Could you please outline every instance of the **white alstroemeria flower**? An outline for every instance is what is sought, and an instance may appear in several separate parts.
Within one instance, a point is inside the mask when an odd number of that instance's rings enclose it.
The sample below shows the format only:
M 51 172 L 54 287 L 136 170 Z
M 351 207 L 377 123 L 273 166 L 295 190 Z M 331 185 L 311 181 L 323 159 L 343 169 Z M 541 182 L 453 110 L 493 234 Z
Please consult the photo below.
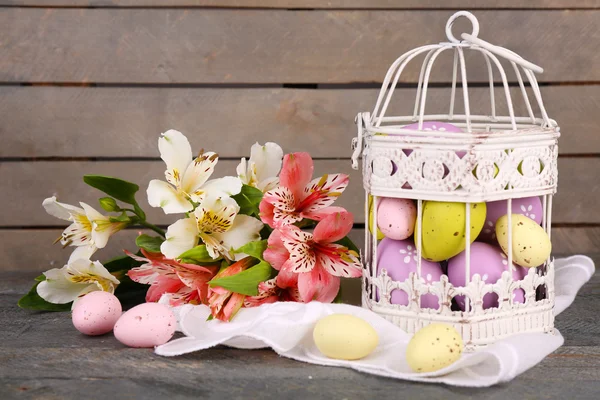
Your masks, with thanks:
M 208 192 L 222 193 L 230 196 L 237 194 L 241 191 L 242 184 L 239 178 L 231 177 L 209 180 L 218 161 L 218 155 L 213 152 L 202 153 L 193 160 L 192 151 L 189 141 L 180 131 L 170 130 L 162 134 L 158 141 L 158 145 L 162 160 L 166 163 L 167 169 L 165 175 L 167 182 L 156 180 L 150 181 L 147 191 L 149 205 L 156 207 L 161 207 L 166 214 L 181 213 L 192 211 L 194 207 L 192 201 L 199 204 Z
M 234 254 L 234 250 L 252 241 L 260 240 L 260 232 L 263 227 L 261 220 L 245 215 L 239 214 L 239 206 L 231 197 L 223 196 L 207 195 L 189 218 L 181 219 L 169 226 L 166 235 L 166 239 L 161 246 L 161 252 L 168 258 L 176 259 L 184 252 L 193 248 L 198 244 L 200 239 L 206 245 L 209 255 L 214 258 L 223 256 L 231 260 L 239 260 L 245 256 L 241 254 Z
M 237 168 L 237 174 L 244 184 L 255 187 L 264 192 L 277 187 L 279 180 L 277 176 L 281 170 L 283 155 L 283 150 L 278 144 L 271 142 L 267 142 L 264 146 L 257 143 L 252 146 L 250 158 L 247 162 L 243 157 Z
M 71 257 L 72 259 L 83 258 L 89 258 L 97 248 L 104 248 L 106 245 L 111 235 L 124 228 L 128 224 L 125 222 L 111 222 L 109 216 L 103 215 L 87 204 L 80 201 L 81 208 L 56 201 L 56 196 L 44 200 L 42 204 L 47 212 L 54 217 L 68 221 L 72 221 L 72 224 L 63 231 L 60 241 L 62 245 L 67 246 L 67 245 L 78 246 Z
M 120 283 L 100 262 L 82 258 L 73 260 L 69 260 L 69 263 L 60 269 L 54 269 L 44 272 L 46 279 L 37 286 L 37 291 L 38 295 L 48 302 L 56 304 L 65 304 L 76 300 L 88 293 L 95 291 L 105 291 L 113 294 L 116 286 Z

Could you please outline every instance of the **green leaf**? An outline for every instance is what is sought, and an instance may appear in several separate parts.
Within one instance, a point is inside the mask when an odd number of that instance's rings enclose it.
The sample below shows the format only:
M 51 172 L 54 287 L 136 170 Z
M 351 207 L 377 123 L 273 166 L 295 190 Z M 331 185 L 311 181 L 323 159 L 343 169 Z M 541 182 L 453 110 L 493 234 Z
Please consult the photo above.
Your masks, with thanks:
M 241 214 L 258 217 L 259 213 L 259 205 L 262 200 L 263 195 L 262 191 L 254 187 L 247 185 L 243 185 L 240 193 L 239 193 L 231 197 L 237 202 L 240 208 L 239 214 Z
M 218 286 L 233 292 L 251 296 L 258 295 L 258 285 L 271 277 L 272 268 L 268 262 L 260 261 L 259 263 L 235 275 L 212 280 L 208 283 L 211 287 Z
M 347 236 L 345 236 L 345 237 L 335 243 L 346 247 L 350 250 L 352 250 L 356 252 L 358 254 L 360 254 L 360 252 L 358 248 L 351 239 Z
M 37 276 L 34 280 L 37 282 L 41 282 L 45 280 L 46 279 L 45 275 L 42 274 L 42 275 Z
M 83 179 L 85 183 L 115 198 L 116 199 L 129 204 L 136 205 L 135 194 L 139 189 L 139 185 L 116 178 L 97 175 L 85 175 Z
M 234 251 L 237 253 L 243 253 L 258 259 L 259 260 L 264 261 L 263 256 L 264 251 L 267 249 L 267 240 L 263 240 L 257 241 L 250 242 Z
M 142 262 L 134 260 L 134 259 L 128 256 L 120 256 L 110 260 L 107 262 L 103 263 L 104 267 L 110 272 L 113 273 L 123 271 L 127 271 L 135 267 L 142 265 Z
M 100 206 L 106 211 L 109 212 L 113 212 L 120 211 L 121 209 L 117 204 L 115 200 L 111 197 L 103 197 L 99 199 Z
M 220 259 L 213 259 L 209 254 L 207 250 L 205 245 L 199 245 L 183 253 L 178 257 L 182 262 L 187 263 L 207 263 L 214 262 Z
M 131 220 L 129 216 L 124 212 L 121 215 L 117 217 L 112 217 L 114 216 L 109 217 L 109 221 L 112 222 L 116 223 L 127 222 L 131 222 Z
M 37 294 L 37 287 L 41 282 L 41 281 L 45 280 L 45 276 L 42 275 L 35 278 L 36 282 L 29 292 L 18 301 L 18 305 L 20 308 L 40 311 L 55 311 L 53 312 L 69 311 L 71 308 L 71 303 L 63 304 L 55 304 L 48 302 L 42 298 Z
M 139 247 L 151 252 L 157 253 L 161 253 L 160 247 L 164 240 L 163 238 L 158 237 L 154 237 L 144 234 L 137 236 L 135 242 L 138 247 Z

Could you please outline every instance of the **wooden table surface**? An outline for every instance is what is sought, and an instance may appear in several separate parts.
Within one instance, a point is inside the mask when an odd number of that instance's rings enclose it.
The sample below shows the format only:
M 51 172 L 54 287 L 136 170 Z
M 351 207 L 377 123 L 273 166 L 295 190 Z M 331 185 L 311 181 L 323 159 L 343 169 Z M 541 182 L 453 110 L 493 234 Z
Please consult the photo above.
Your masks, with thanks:
M 29 288 L 31 277 L 18 272 L 4 272 L 0 279 L 0 399 L 65 399 L 69 398 L 102 399 L 191 399 L 204 398 L 227 399 L 356 399 L 401 397 L 408 399 L 565 399 L 597 399 L 600 394 L 600 325 L 598 321 L 600 298 L 600 274 L 596 274 L 580 292 L 572 306 L 556 318 L 556 325 L 565 338 L 565 344 L 541 363 L 510 382 L 484 389 L 458 388 L 441 385 L 414 383 L 372 376 L 347 369 L 315 366 L 283 358 L 269 350 L 238 350 L 221 347 L 174 358 L 156 356 L 151 349 L 134 349 L 123 346 L 110 334 L 98 337 L 86 337 L 73 329 L 69 313 L 36 313 L 16 308 L 17 299 Z M 597 265 L 600 257 L 594 257 Z

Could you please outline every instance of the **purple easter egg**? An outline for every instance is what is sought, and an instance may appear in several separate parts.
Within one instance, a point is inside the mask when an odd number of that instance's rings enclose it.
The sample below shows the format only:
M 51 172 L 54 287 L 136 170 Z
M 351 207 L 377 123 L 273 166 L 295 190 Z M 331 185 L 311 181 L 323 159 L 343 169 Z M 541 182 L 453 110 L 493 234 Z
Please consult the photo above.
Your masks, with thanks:
M 494 284 L 500 279 L 503 272 L 507 270 L 508 266 L 508 261 L 506 256 L 500 247 L 480 242 L 473 242 L 470 248 L 470 269 L 471 277 L 475 274 L 479 274 L 482 280 L 489 284 Z M 448 278 L 450 283 L 457 287 L 461 287 L 465 285 L 465 250 L 448 261 Z M 498 306 L 498 295 L 495 293 L 487 293 L 483 299 L 483 308 L 486 309 Z M 521 280 L 527 275 L 527 269 L 519 266 L 513 263 L 512 270 L 513 280 Z M 524 303 L 524 292 L 520 289 L 513 291 L 513 301 L 519 303 Z M 464 296 L 456 296 L 455 298 L 461 310 L 465 310 L 465 301 Z
M 499 218 L 507 214 L 507 207 L 508 199 L 486 203 L 487 209 L 486 220 L 482 231 L 478 239 L 479 240 L 496 244 L 495 227 L 496 223 Z M 512 214 L 521 214 L 535 221 L 536 223 L 541 224 L 542 220 L 543 208 L 542 203 L 539 197 L 533 197 L 512 199 Z
M 413 201 L 408 199 L 390 198 L 382 198 L 378 205 L 377 223 L 380 230 L 387 238 L 398 240 L 403 240 L 408 238 L 413 235 L 416 220 L 417 210 Z
M 388 275 L 395 281 L 404 282 L 408 277 L 410 272 L 417 272 L 417 252 L 414 243 L 411 239 L 403 240 L 396 240 L 385 238 L 379 244 L 377 248 L 378 264 L 377 271 L 378 275 L 382 269 L 386 270 Z M 432 283 L 440 280 L 442 273 L 441 266 L 437 263 L 421 259 L 421 275 L 426 283 Z M 439 304 L 438 297 L 432 294 L 421 295 L 421 308 L 439 309 Z M 391 304 L 408 305 L 408 296 L 403 290 L 394 290 L 391 294 Z
M 448 132 L 459 133 L 464 131 L 462 129 L 452 124 L 438 121 L 424 121 L 421 131 L 433 131 Z M 414 123 L 403 127 L 403 129 L 419 130 L 419 123 Z M 456 153 L 461 159 L 467 152 L 462 151 Z M 411 154 L 412 150 L 403 150 L 407 156 Z

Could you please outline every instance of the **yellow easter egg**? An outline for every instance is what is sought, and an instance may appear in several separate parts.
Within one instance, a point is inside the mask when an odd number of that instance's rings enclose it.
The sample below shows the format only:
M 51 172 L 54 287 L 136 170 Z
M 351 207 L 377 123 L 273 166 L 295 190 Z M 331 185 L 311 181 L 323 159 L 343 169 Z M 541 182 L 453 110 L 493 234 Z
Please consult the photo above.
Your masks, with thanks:
M 552 247 L 551 242 L 547 234 L 541 226 L 533 220 L 521 214 L 511 214 L 512 230 L 512 254 L 513 262 L 523 267 L 537 267 L 543 264 L 550 256 Z M 497 220 L 496 225 L 496 236 L 499 244 L 506 255 L 508 255 L 508 216 L 504 215 Z
M 450 365 L 457 361 L 461 356 L 464 347 L 462 338 L 456 329 L 450 325 L 441 323 L 435 323 L 427 326 L 416 332 L 411 339 L 408 344 L 406 352 L 406 359 L 409 366 L 413 371 L 421 373 L 437 371 Z
M 369 214 L 368 219 L 369 217 L 368 224 L 369 230 L 372 235 L 374 234 L 373 231 L 373 220 L 374 222 L 373 215 L 373 197 L 369 194 L 368 201 L 368 206 Z M 384 234 L 381 232 L 379 228 L 377 228 L 377 240 L 381 240 L 384 238 Z M 376 226 L 376 221 L 375 224 Z
M 422 257 L 428 260 L 438 262 L 449 259 L 463 251 L 466 247 L 465 232 L 466 207 L 464 203 L 451 202 L 423 201 L 422 224 L 423 233 L 422 236 Z M 486 203 L 471 203 L 470 208 L 470 220 L 471 224 L 470 235 L 470 243 L 474 242 L 484 226 L 486 215 Z M 415 241 L 417 246 L 419 246 L 417 238 L 418 232 L 415 228 Z
M 315 344 L 319 351 L 329 358 L 345 360 L 355 360 L 363 358 L 370 354 L 377 347 L 379 340 L 378 335 L 374 328 L 367 322 L 355 316 L 346 314 L 333 314 L 319 320 L 316 324 L 313 331 L 313 337 Z

